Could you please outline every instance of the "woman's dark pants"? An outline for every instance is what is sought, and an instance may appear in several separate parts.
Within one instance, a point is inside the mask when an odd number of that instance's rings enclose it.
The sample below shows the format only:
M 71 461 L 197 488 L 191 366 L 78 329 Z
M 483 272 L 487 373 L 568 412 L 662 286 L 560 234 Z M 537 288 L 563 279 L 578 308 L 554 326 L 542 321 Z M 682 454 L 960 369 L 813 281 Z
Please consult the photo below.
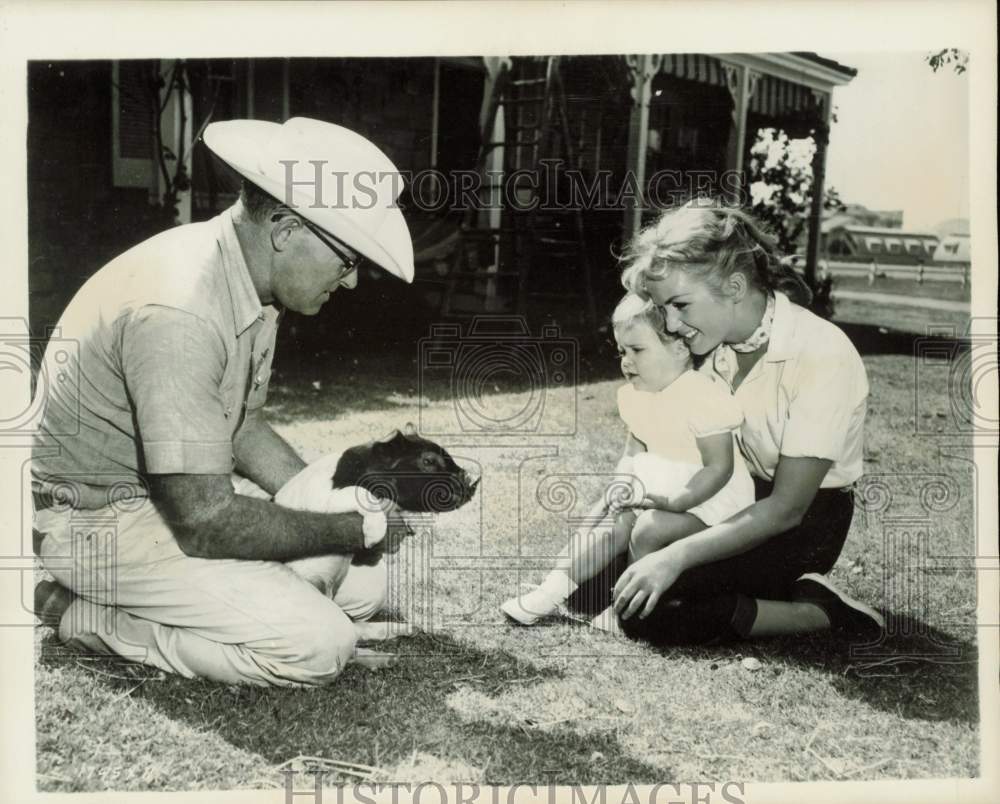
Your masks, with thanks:
M 791 600 L 792 584 L 803 574 L 811 572 L 825 574 L 832 568 L 840 554 L 850 527 L 854 506 L 852 489 L 820 489 L 798 527 L 776 535 L 749 551 L 720 561 L 692 568 L 681 575 L 646 619 L 640 619 L 637 613 L 621 624 L 627 636 L 660 645 L 679 644 L 704 644 L 747 637 L 756 615 L 756 598 L 768 600 Z M 609 604 L 614 583 L 625 569 L 626 561 L 623 555 L 620 560 L 578 589 L 568 602 L 572 608 L 597 613 Z M 772 484 L 756 480 L 756 498 L 760 500 L 771 493 Z

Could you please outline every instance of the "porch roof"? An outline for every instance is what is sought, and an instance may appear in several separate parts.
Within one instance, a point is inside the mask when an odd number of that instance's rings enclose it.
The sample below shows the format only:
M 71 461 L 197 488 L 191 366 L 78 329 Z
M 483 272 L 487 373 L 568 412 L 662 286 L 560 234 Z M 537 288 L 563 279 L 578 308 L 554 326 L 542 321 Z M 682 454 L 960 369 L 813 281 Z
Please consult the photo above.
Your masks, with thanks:
M 665 74 L 706 84 L 726 87 L 732 79 L 726 76 L 734 66 L 747 66 L 754 76 L 749 97 L 749 112 L 769 117 L 794 116 L 804 111 L 814 109 L 820 99 L 816 95 L 829 96 L 833 88 L 847 83 L 858 73 L 855 69 L 812 53 L 744 54 L 662 54 L 660 72 Z

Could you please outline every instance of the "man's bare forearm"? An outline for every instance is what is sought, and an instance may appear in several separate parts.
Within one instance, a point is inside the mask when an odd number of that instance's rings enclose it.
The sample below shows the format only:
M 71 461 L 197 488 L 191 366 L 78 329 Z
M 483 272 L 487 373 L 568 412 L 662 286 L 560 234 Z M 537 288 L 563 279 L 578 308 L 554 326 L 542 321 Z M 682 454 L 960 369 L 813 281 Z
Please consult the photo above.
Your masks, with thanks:
M 268 501 L 233 495 L 228 503 L 211 511 L 209 515 L 191 521 L 171 523 L 180 547 L 188 555 L 204 558 L 284 561 L 324 554 L 352 554 L 365 549 L 361 515 L 355 513 L 335 514 L 321 514 L 284 508 Z
M 351 554 L 364 549 L 363 517 L 356 513 L 330 514 L 293 510 L 268 501 L 235 494 L 228 474 L 195 475 L 191 474 L 148 475 L 151 497 L 170 528 L 184 554 L 197 557 L 287 561 L 292 559 L 332 553 Z
M 233 442 L 233 451 L 237 472 L 253 481 L 272 495 L 307 465 L 288 443 L 276 433 L 264 418 L 260 409 L 249 413 Z

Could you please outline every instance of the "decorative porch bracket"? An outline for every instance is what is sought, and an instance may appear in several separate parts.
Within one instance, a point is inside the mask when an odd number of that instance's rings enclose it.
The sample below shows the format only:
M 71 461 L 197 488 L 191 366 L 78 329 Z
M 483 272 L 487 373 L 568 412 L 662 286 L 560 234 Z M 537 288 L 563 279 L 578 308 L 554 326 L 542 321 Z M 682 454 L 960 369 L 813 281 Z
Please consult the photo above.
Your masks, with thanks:
M 739 189 L 735 190 L 737 197 L 731 200 L 738 203 L 742 200 L 738 197 L 745 183 L 743 175 L 746 141 L 747 113 L 761 74 L 746 65 L 733 64 L 723 61 L 722 65 L 725 75 L 727 87 L 733 100 L 732 121 L 727 149 L 727 170 L 734 171 L 740 175 Z
M 640 228 L 644 204 L 648 139 L 649 113 L 652 80 L 660 71 L 663 59 L 661 54 L 639 54 L 624 56 L 633 81 L 630 90 L 632 101 L 629 129 L 626 182 L 633 181 L 638 198 L 626 192 L 622 194 L 625 201 L 624 220 L 624 233 L 627 239 L 635 236 Z

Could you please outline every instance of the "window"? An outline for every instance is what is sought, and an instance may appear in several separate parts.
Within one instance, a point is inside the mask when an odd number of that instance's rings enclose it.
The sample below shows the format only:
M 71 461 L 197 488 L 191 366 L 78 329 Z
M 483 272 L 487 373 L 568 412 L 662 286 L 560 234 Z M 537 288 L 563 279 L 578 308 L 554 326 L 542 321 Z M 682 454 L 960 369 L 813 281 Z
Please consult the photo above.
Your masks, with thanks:
M 865 240 L 865 244 L 868 251 L 875 254 L 879 254 L 883 253 L 883 243 L 881 238 L 873 237 L 867 237 Z
M 151 188 L 155 179 L 154 166 L 154 143 L 152 133 L 154 110 L 153 82 L 157 74 L 157 62 L 148 60 L 125 60 L 112 62 L 112 144 L 113 182 L 115 187 L 128 187 Z
M 901 241 L 896 238 L 886 238 L 885 242 L 888 253 L 893 254 L 901 254 L 903 251 L 903 246 Z
M 906 249 L 909 254 L 919 257 L 924 255 L 925 250 L 920 240 L 914 239 L 906 239 Z

